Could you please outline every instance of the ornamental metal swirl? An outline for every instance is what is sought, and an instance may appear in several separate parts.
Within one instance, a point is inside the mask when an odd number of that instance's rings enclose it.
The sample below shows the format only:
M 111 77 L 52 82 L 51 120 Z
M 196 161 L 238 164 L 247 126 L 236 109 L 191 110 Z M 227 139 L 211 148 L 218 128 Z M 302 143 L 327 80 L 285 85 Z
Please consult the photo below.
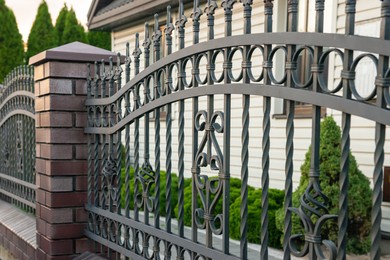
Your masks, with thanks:
M 120 187 L 118 187 L 117 183 L 119 176 L 118 177 L 117 160 L 110 154 L 109 158 L 107 159 L 102 171 L 102 183 L 103 181 L 101 196 L 101 204 L 102 208 L 107 209 L 113 210 L 113 207 L 118 207 L 118 198 L 120 191 Z
M 146 208 L 151 213 L 154 209 L 155 201 L 157 196 L 154 196 L 153 191 L 155 188 L 155 184 L 156 174 L 153 170 L 149 162 L 145 162 L 142 166 L 138 173 L 138 174 L 135 178 L 135 185 L 137 188 L 135 192 L 135 200 L 138 208 Z
M 223 220 L 223 216 L 214 211 L 221 197 L 223 189 L 223 184 L 222 180 L 226 178 L 223 171 L 223 155 L 216 137 L 216 133 L 223 134 L 224 115 L 222 111 L 217 111 L 210 115 L 206 110 L 201 110 L 196 114 L 195 121 L 195 127 L 198 132 L 205 132 L 198 148 L 195 165 L 197 169 L 203 168 L 209 166 L 212 171 L 218 171 L 218 178 L 210 178 L 205 175 L 199 175 L 196 169 L 194 175 L 196 188 L 199 195 L 202 207 L 196 209 L 193 213 L 197 227 L 201 229 L 210 229 L 214 234 L 218 235 L 222 234 L 223 230 L 222 225 L 218 226 L 217 223 L 221 224 Z M 216 121 L 220 119 L 221 125 Z
M 333 241 L 323 239 L 321 233 L 323 225 L 329 220 L 337 219 L 337 215 L 330 215 L 327 208 L 328 198 L 322 193 L 318 179 L 311 180 L 300 200 L 300 204 L 299 208 L 290 207 L 289 210 L 298 215 L 305 230 L 305 234 L 293 234 L 289 239 L 289 249 L 294 256 L 300 257 L 304 257 L 310 252 L 314 253 L 321 259 L 326 259 L 324 248 L 325 246 L 331 260 L 336 259 L 337 253 L 337 248 Z M 298 246 L 303 240 L 303 245 Z

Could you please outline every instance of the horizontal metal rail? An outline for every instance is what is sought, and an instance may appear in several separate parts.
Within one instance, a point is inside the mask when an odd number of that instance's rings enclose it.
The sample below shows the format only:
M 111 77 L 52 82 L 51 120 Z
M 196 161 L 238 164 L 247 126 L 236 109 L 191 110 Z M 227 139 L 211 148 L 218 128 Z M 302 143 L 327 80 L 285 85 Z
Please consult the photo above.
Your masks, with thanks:
M 0 122 L 0 126 L 4 124 L 7 120 L 13 116 L 18 115 L 24 115 L 29 117 L 33 119 L 35 119 L 35 114 L 31 112 L 25 110 L 19 109 L 17 109 L 7 114 L 7 116 L 3 118 Z
M 95 99 L 87 99 L 86 104 L 87 106 L 96 104 L 107 105 L 114 102 L 120 98 L 126 91 L 145 79 L 149 75 L 172 63 L 199 53 L 203 53 L 209 50 L 214 50 L 232 47 L 250 45 L 282 44 L 289 45 L 292 43 L 296 45 L 330 47 L 355 50 L 363 52 L 370 52 L 381 55 L 390 56 L 390 49 L 387 42 L 377 38 L 358 36 L 350 36 L 337 34 L 315 33 L 305 33 L 301 32 L 297 33 L 287 32 L 281 33 L 264 33 L 224 37 L 190 46 L 182 50 L 177 51 L 162 59 L 157 61 L 146 68 L 138 74 L 116 93 L 110 97 L 100 99 L 98 104 Z
M 35 190 L 37 186 L 35 184 L 28 182 L 22 180 L 5 174 L 4 173 L 0 173 L 0 179 L 5 179 L 12 182 L 16 183 L 31 189 L 34 190 Z
M 27 91 L 16 91 L 9 95 L 0 105 L 0 111 L 5 105 L 5 104 L 13 98 L 22 96 L 23 97 L 27 97 L 33 99 L 31 100 L 35 100 L 35 96 L 34 93 Z
M 359 102 L 351 99 L 344 99 L 343 97 L 326 94 L 299 89 L 289 88 L 282 86 L 255 84 L 243 84 L 227 84 L 204 86 L 197 88 L 187 89 L 183 91 L 172 93 L 167 96 L 161 97 L 139 108 L 124 118 L 112 127 L 89 127 L 85 128 L 85 133 L 94 134 L 112 134 L 123 128 L 128 124 L 133 122 L 137 118 L 141 117 L 146 113 L 152 111 L 157 107 L 161 107 L 167 104 L 186 99 L 205 95 L 232 94 L 254 95 L 281 98 L 315 105 L 322 106 L 352 114 L 375 121 L 386 125 L 390 125 L 390 116 L 389 111 L 364 103 Z M 94 103 L 96 105 L 103 103 L 101 99 L 96 99 Z
M 166 231 L 161 229 L 157 229 L 154 227 L 143 223 L 112 212 L 95 207 L 86 205 L 86 210 L 90 212 L 119 223 L 133 228 L 152 236 L 162 238 L 162 239 L 175 245 L 190 250 L 191 252 L 195 252 L 207 258 L 216 259 L 237 260 L 241 258 L 233 255 L 226 255 L 222 252 L 217 250 L 211 250 L 205 246 L 201 244 L 196 243 L 192 241 L 178 236 L 174 234 L 167 233 Z M 134 257 L 134 259 L 145 259 L 123 247 L 99 236 L 87 230 L 86 232 L 87 236 L 102 244 L 110 247 L 124 255 L 130 257 Z

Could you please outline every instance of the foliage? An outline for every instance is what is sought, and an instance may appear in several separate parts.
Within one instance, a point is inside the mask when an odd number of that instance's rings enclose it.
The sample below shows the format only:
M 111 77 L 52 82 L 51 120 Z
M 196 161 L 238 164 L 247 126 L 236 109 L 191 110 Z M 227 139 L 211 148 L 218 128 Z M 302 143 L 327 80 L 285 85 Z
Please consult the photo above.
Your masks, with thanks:
M 65 44 L 70 43 L 76 41 L 87 43 L 87 39 L 84 30 L 83 26 L 79 23 L 76 17 L 76 15 L 73 9 L 71 9 L 67 12 L 66 16 L 65 25 L 63 32 L 63 34 L 61 40 L 61 44 Z
M 254 243 L 260 243 L 260 235 L 261 223 L 260 219 L 261 211 L 261 196 L 262 190 L 248 186 L 248 228 L 248 241 Z M 241 196 L 241 180 L 237 178 L 230 178 L 230 212 L 229 222 L 230 236 L 234 239 L 240 239 L 240 224 L 241 220 L 240 213 L 240 208 L 242 203 Z M 284 192 L 276 189 L 269 189 L 269 196 L 269 242 L 271 247 L 280 248 L 281 246 L 280 240 L 282 233 L 276 228 L 275 217 L 275 213 L 282 205 L 284 194 Z M 192 216 L 192 187 L 190 184 L 185 186 L 184 197 L 184 224 L 187 226 L 191 226 Z M 221 198 L 214 210 L 214 215 L 218 214 L 222 214 L 222 202 Z M 198 206 L 201 207 L 201 202 L 198 196 Z
M 166 216 L 166 185 L 167 175 L 165 171 L 160 171 L 160 212 L 159 210 L 161 216 Z M 175 209 L 178 203 L 178 178 L 176 174 L 171 174 L 171 215 L 173 217 L 175 217 Z M 121 195 L 121 204 L 123 208 L 125 208 L 126 188 L 126 172 L 125 168 L 122 168 L 121 173 L 121 180 L 122 184 Z M 130 195 L 130 210 L 134 209 L 134 169 L 131 167 L 129 172 L 130 180 L 129 178 L 130 186 L 133 190 L 130 190 L 129 197 Z M 155 186 L 153 186 L 150 194 L 154 194 L 155 190 Z M 191 181 L 187 180 L 184 185 L 189 185 Z
M 62 45 L 64 44 L 62 38 L 64 32 L 66 20 L 67 15 L 69 11 L 66 5 L 65 3 L 59 14 L 56 20 L 55 27 L 55 31 L 57 36 L 58 42 L 57 46 L 58 45 Z
M 111 50 L 111 34 L 110 32 L 96 31 L 89 31 L 87 34 L 88 43 L 91 45 L 108 50 Z
M 248 186 L 248 241 L 254 243 L 260 243 L 261 225 L 260 217 L 261 215 L 261 200 L 262 190 Z M 241 180 L 237 178 L 230 178 L 230 215 L 229 226 L 231 239 L 240 239 L 240 224 L 241 220 L 240 213 L 240 208 L 242 203 L 241 196 Z M 269 222 L 269 246 L 276 248 L 281 248 L 281 240 L 282 232 L 276 228 L 275 215 L 276 211 L 281 207 L 284 196 L 284 192 L 276 189 L 269 189 L 269 208 L 268 212 Z M 187 227 L 192 225 L 192 179 L 186 177 L 184 180 L 184 223 Z M 171 213 L 172 218 L 177 218 L 178 214 L 178 178 L 176 174 L 172 174 L 171 193 L 172 212 Z M 160 216 L 166 216 L 166 180 L 167 176 L 166 172 L 160 171 Z M 129 207 L 132 211 L 134 208 L 134 169 L 130 168 L 129 174 L 130 180 L 130 187 L 132 188 L 129 193 L 130 204 Z M 125 208 L 126 189 L 126 185 L 125 181 L 126 177 L 125 169 L 122 164 L 121 180 L 122 184 L 121 195 L 121 203 L 123 208 Z M 213 212 L 214 215 L 218 214 L 222 214 L 222 199 L 220 198 Z M 198 195 L 198 206 L 203 207 L 200 200 Z M 150 194 L 154 194 L 154 189 L 153 187 Z M 218 177 L 211 177 L 212 180 Z M 217 227 L 221 223 L 216 223 Z M 122 161 L 125 159 L 122 156 Z
M 372 190 L 371 190 L 368 178 L 359 170 L 356 160 L 352 154 L 350 154 L 349 176 L 348 199 L 348 237 L 347 248 L 348 252 L 355 254 L 362 254 L 368 252 L 369 248 L 369 242 L 371 203 Z M 320 141 L 320 178 L 322 191 L 329 199 L 329 214 L 338 214 L 339 200 L 339 185 L 341 152 L 341 131 L 332 117 L 326 117 L 321 124 Z M 299 186 L 293 194 L 293 206 L 298 208 L 300 203 L 299 199 L 304 193 L 309 181 L 311 148 L 306 152 L 305 160 L 301 168 L 302 173 Z M 328 221 L 323 227 L 323 233 L 326 237 L 336 242 L 337 238 L 338 229 L 336 222 Z M 293 213 L 293 234 L 303 233 L 299 218 Z M 283 230 L 284 211 L 281 208 L 277 213 L 277 225 L 279 230 Z
M 11 9 L 6 6 L 4 0 L 0 0 L 0 59 L 0 84 L 6 75 L 15 67 L 23 63 L 23 56 L 24 54 L 22 37 L 18 29 L 16 20 L 14 14 Z
M 248 234 L 247 232 L 248 241 L 254 243 L 261 243 L 260 235 L 261 237 L 261 223 L 260 218 L 262 209 L 261 206 L 262 189 L 252 189 L 248 191 Z M 284 192 L 280 190 L 273 189 L 269 189 L 268 195 L 269 197 L 269 201 L 268 218 L 269 222 L 268 226 L 269 238 L 269 246 L 276 248 L 281 248 L 281 240 L 282 232 L 277 229 L 275 219 L 275 213 L 282 205 L 283 200 L 284 196 Z M 238 197 L 235 201 L 231 206 L 230 221 L 229 225 L 230 229 L 230 236 L 234 239 L 241 239 L 240 230 L 240 209 L 242 202 L 241 197 Z
M 51 17 L 48 8 L 47 4 L 44 0 L 40 5 L 34 22 L 29 35 L 28 40 L 28 48 L 26 56 L 28 62 L 29 58 L 41 52 L 51 48 L 55 47 L 57 43 L 57 36 L 55 32 L 53 27 Z

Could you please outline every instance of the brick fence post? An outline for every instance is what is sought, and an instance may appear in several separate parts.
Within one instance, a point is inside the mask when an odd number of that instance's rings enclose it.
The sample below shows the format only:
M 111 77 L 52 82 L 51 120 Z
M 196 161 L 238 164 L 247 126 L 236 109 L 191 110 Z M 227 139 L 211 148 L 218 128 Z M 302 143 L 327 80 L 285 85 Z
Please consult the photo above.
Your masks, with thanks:
M 36 182 L 37 186 L 36 199 L 37 243 L 36 259 L 71 259 L 84 251 L 92 249 L 91 244 L 84 236 L 84 231 L 87 221 L 87 215 L 83 208 L 87 200 L 87 137 L 84 133 L 87 119 L 85 108 L 85 102 L 87 89 L 86 82 L 88 71 L 87 64 L 103 59 L 108 60 L 110 56 L 115 56 L 115 53 L 81 43 L 76 42 L 45 51 L 31 58 L 30 65 L 34 65 L 35 76 L 36 140 Z

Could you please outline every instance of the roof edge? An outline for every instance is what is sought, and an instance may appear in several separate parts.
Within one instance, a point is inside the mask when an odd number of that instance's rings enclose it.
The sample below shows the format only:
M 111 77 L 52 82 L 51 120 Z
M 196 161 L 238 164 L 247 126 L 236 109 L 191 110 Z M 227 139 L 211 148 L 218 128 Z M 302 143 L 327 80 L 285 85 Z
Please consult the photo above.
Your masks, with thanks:
M 139 0 L 135 0 L 120 7 L 106 12 L 97 16 L 96 15 L 97 12 L 91 16 L 88 25 L 89 30 L 98 29 L 111 29 L 122 26 L 122 25 L 131 23 L 140 19 L 149 17 L 151 13 L 158 13 L 164 11 L 169 4 L 173 8 L 177 7 L 179 3 L 177 0 L 145 0 L 141 1 Z M 191 0 L 184 0 L 184 4 L 191 2 Z

